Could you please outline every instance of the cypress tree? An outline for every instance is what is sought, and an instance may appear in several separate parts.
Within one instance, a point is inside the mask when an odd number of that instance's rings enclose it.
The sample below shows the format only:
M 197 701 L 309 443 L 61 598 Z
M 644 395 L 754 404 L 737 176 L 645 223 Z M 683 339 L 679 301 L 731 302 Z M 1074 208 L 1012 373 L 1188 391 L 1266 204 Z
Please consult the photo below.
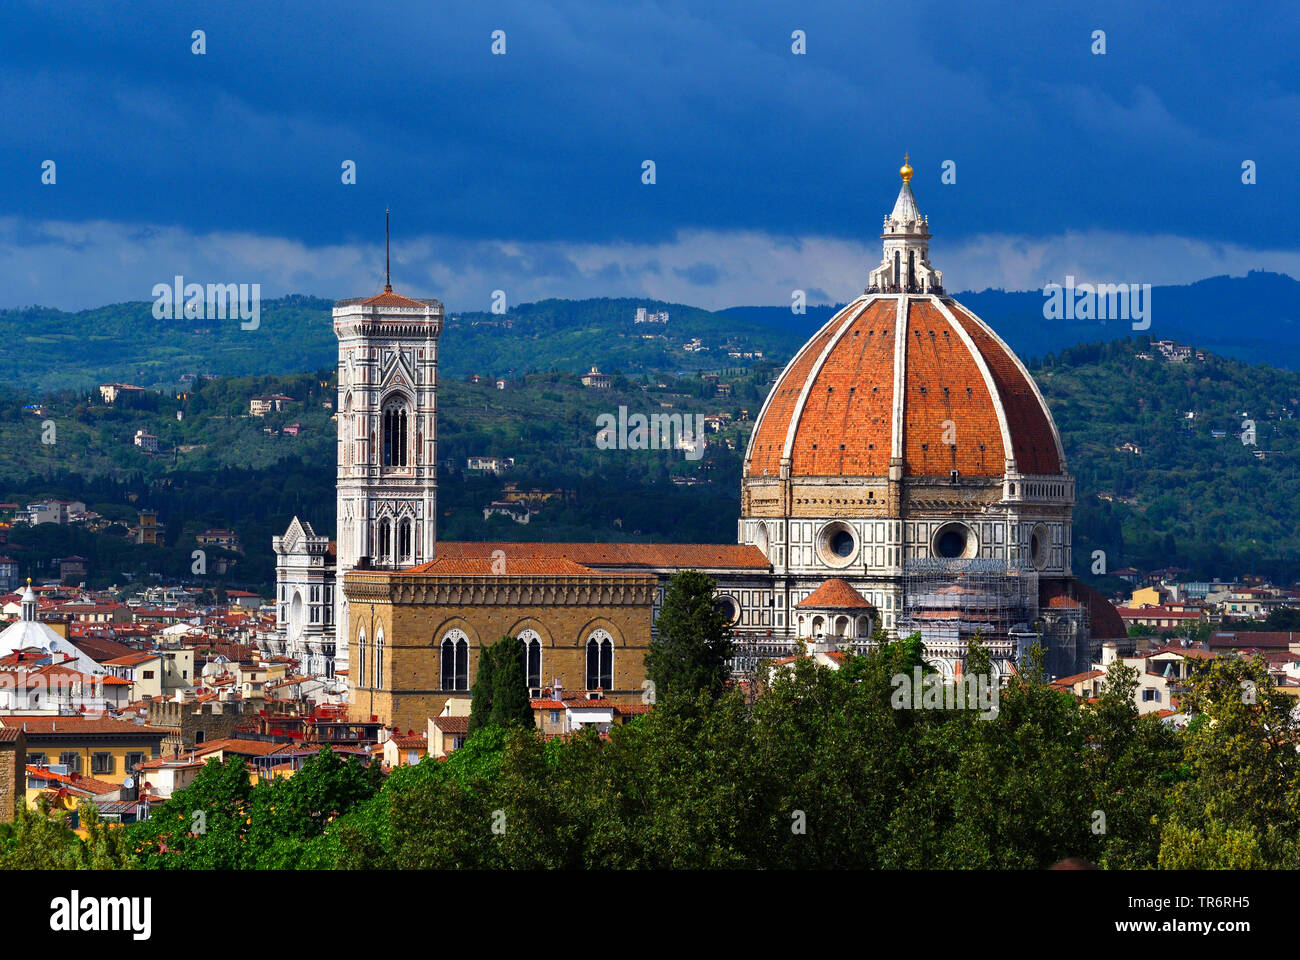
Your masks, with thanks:
M 472 734 L 480 728 L 490 723 L 494 696 L 494 676 L 495 646 L 480 649 L 478 668 L 471 694 L 471 710 L 467 730 L 467 734 Z
M 727 661 L 732 655 L 730 618 L 715 605 L 715 581 L 694 569 L 676 573 L 670 582 L 646 659 L 647 675 L 654 685 L 656 700 L 664 701 L 680 698 L 694 701 L 703 694 L 715 701 L 723 692 L 728 675 Z
M 514 726 L 534 727 L 534 720 L 526 680 L 526 673 L 524 660 L 525 650 L 523 643 L 516 637 L 504 636 L 492 648 L 495 658 L 493 670 L 493 689 L 490 722 L 503 728 Z

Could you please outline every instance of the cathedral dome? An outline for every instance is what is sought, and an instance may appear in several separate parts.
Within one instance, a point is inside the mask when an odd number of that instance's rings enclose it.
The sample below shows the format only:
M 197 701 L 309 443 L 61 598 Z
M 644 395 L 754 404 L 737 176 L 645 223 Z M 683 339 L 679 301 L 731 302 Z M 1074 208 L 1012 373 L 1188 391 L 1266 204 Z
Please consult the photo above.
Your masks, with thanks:
M 1057 429 L 1036 385 L 1010 348 L 985 324 L 950 297 L 945 296 L 872 293 L 859 297 L 836 314 L 794 357 L 774 385 L 756 423 L 744 465 L 744 477 L 884 477 L 896 463 L 903 477 L 950 478 L 955 469 L 961 477 L 1000 477 L 1012 473 L 1040 476 L 1064 475 L 1065 465 Z
M 843 477 L 944 478 L 1001 478 L 1011 474 L 1053 477 L 1066 473 L 1060 438 L 1044 400 L 1018 357 L 984 322 L 943 292 L 941 273 L 928 260 L 929 223 L 918 210 L 910 185 L 913 170 L 905 161 L 899 197 L 882 227 L 883 260 L 870 275 L 868 290 L 837 313 L 795 355 L 773 386 L 756 422 L 744 463 L 745 480 Z

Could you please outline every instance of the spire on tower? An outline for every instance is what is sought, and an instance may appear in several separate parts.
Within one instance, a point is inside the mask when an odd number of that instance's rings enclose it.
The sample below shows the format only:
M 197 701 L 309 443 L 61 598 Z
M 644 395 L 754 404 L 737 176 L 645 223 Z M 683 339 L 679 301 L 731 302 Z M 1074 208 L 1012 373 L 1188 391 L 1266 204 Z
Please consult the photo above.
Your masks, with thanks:
M 390 273 L 390 260 L 389 251 L 390 241 L 389 218 L 389 211 L 386 207 L 385 218 L 385 251 L 386 257 L 385 272 L 386 276 L 385 293 L 392 293 Z

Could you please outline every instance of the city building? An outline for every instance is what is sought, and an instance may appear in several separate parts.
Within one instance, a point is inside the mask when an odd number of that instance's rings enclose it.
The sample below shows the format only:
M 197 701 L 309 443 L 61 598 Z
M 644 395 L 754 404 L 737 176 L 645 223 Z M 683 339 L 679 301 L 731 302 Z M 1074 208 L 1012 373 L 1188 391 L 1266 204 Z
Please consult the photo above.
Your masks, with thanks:
M 272 412 L 282 412 L 287 404 L 293 402 L 293 398 L 282 394 L 258 396 L 250 398 L 249 411 L 251 416 L 263 417 Z
M 1050 410 L 1020 360 L 984 322 L 943 292 L 941 272 L 930 266 L 928 220 L 918 212 L 905 163 L 898 200 L 883 225 L 883 258 L 866 291 L 832 316 L 791 359 L 763 403 L 744 457 L 737 544 L 438 543 L 434 536 L 436 411 L 431 401 L 441 304 L 384 293 L 368 300 L 341 301 L 334 310 L 340 357 L 340 417 L 339 556 L 334 568 L 320 564 L 322 582 L 336 584 L 335 661 L 346 659 L 350 717 L 416 730 L 471 687 L 482 648 L 507 636 L 525 644 L 528 684 L 539 700 L 547 687 L 608 701 L 605 711 L 642 702 L 645 654 L 669 578 L 688 567 L 712 575 L 738 644 L 732 671 L 743 676 L 762 660 L 820 649 L 830 663 L 841 650 L 868 648 L 877 629 L 892 637 L 919 631 L 929 661 L 948 678 L 958 673 L 972 639 L 982 638 L 998 675 L 1007 676 L 1033 645 L 1042 644 L 1050 674 L 1063 677 L 1090 668 L 1102 640 L 1127 636 L 1124 624 L 1107 599 L 1074 579 L 1071 567 L 1074 485 Z
M 584 387 L 599 389 L 606 389 L 610 388 L 612 379 L 610 375 L 602 373 L 593 365 L 589 371 L 581 376 L 581 382 Z
M 100 385 L 98 389 L 105 404 L 114 405 L 120 396 L 140 396 L 145 392 L 143 387 L 129 384 L 114 383 Z

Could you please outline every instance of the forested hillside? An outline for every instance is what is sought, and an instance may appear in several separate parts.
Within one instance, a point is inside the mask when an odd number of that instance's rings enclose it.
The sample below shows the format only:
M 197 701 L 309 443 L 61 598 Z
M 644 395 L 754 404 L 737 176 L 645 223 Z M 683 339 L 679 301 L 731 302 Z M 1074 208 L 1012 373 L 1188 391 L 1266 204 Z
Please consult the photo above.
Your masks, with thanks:
M 209 526 L 234 528 L 247 548 L 229 578 L 262 587 L 274 576 L 269 541 L 297 513 L 324 533 L 333 531 L 335 458 L 334 379 L 329 369 L 310 374 L 202 380 L 185 392 L 147 393 L 106 405 L 95 391 L 67 391 L 38 398 L 0 387 L 0 497 L 17 504 L 48 496 L 81 499 L 125 529 L 143 506 L 156 509 L 167 526 L 164 548 L 138 547 L 114 537 L 67 528 L 13 529 L 6 547 L 35 575 L 49 575 L 49 558 L 76 553 L 91 558 L 94 580 L 111 583 L 152 571 L 186 576 L 194 535 Z M 1253 571 L 1287 583 L 1300 579 L 1300 508 L 1294 495 L 1300 472 L 1300 375 L 1211 355 L 1178 363 L 1164 359 L 1146 337 L 1066 348 L 1031 366 L 1061 429 L 1078 496 L 1074 536 L 1076 572 L 1091 578 L 1096 550 L 1105 553 L 1105 568 L 1185 566 L 1201 575 L 1229 577 Z M 445 375 L 440 383 L 439 537 L 447 539 L 734 541 L 743 446 L 782 357 L 718 371 L 733 396 L 718 397 L 714 383 L 688 371 L 679 376 L 615 375 L 612 390 L 586 390 L 572 373 L 533 374 L 501 390 Z M 669 450 L 598 450 L 597 418 L 624 406 L 637 413 L 721 414 L 731 420 L 697 462 Z M 501 497 L 507 484 L 554 494 L 526 525 L 498 515 L 484 521 L 483 508 Z M 294 398 L 284 411 L 260 418 L 247 415 L 250 396 L 279 392 Z M 498 477 L 465 471 L 469 456 L 513 457 L 516 467 Z M 147 454 L 131 443 L 140 428 L 158 436 L 159 452 Z M 56 429 L 56 443 L 41 442 L 50 422 Z

